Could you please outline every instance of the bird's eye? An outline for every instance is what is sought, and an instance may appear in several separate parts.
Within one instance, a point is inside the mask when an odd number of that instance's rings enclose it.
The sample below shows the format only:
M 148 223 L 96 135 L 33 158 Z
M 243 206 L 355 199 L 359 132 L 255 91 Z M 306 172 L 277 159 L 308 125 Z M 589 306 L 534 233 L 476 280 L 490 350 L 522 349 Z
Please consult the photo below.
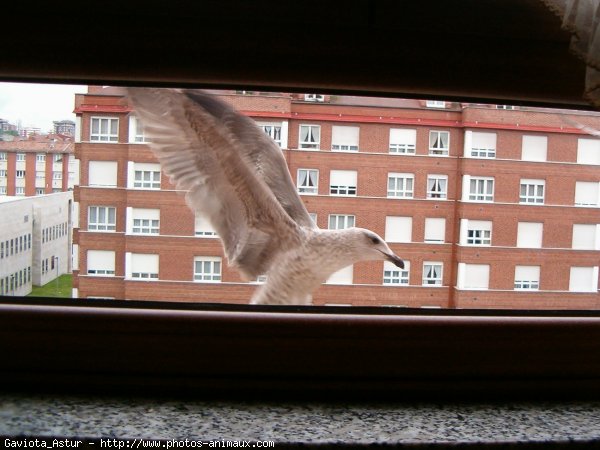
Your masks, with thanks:
M 371 240 L 373 244 L 378 244 L 380 243 L 380 239 L 378 237 L 374 236 L 370 238 L 372 239 Z

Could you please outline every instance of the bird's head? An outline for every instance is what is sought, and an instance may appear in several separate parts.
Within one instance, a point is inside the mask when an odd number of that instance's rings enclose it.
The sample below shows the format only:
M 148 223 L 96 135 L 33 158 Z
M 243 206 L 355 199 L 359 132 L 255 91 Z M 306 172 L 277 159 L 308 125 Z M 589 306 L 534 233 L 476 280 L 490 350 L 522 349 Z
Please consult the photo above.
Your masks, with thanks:
M 394 253 L 383 239 L 375 233 L 369 230 L 361 228 L 352 228 L 347 231 L 353 235 L 353 240 L 356 246 L 356 250 L 360 252 L 360 260 L 383 260 L 391 262 L 400 268 L 404 268 L 404 261 Z

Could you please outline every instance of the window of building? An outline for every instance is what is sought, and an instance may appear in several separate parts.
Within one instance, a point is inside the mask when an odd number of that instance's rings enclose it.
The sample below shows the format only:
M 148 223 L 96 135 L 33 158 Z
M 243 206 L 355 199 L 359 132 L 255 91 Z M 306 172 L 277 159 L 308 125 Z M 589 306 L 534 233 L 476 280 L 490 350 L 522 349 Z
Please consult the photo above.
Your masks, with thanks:
M 194 281 L 201 282 L 221 282 L 221 269 L 222 259 L 219 257 L 202 256 L 194 258 Z
M 305 101 L 318 102 L 324 102 L 325 100 L 325 96 L 320 94 L 305 94 L 304 97 Z
M 2 151 L 4 152 L 0 152 L 0 161 L 7 161 L 7 152 L 6 152 Z
M 461 219 L 461 228 L 460 243 L 463 245 L 472 245 L 489 246 L 491 245 L 492 221 L 486 221 L 465 219 Z
M 283 147 L 282 142 L 282 123 L 273 123 L 257 122 L 257 125 L 280 147 Z
M 570 270 L 569 291 L 574 292 L 597 292 L 598 288 L 598 266 L 594 266 L 590 267 L 571 267 Z
M 216 232 L 209 221 L 204 217 L 198 214 L 195 217 L 195 236 L 206 237 L 218 237 Z
M 24 153 L 17 153 L 16 156 L 16 161 L 19 162 L 25 162 L 26 160 L 26 154 Z
M 524 135 L 522 138 L 522 150 L 521 159 L 524 161 L 537 161 L 542 162 L 547 160 L 547 146 L 548 138 L 545 136 L 534 136 Z
M 89 178 L 88 185 L 98 187 L 117 187 L 117 161 L 89 161 Z
M 160 209 L 132 208 L 128 208 L 127 213 L 131 215 L 131 234 L 139 234 L 148 235 L 153 234 L 158 235 L 160 232 Z
M 581 164 L 600 165 L 600 139 L 596 139 L 578 138 L 577 157 L 577 163 Z
M 447 175 L 428 175 L 427 180 L 427 198 L 432 199 L 447 199 L 447 187 L 448 179 Z
M 20 196 L 24 196 L 25 194 L 25 188 L 23 187 L 16 187 L 15 191 L 15 195 Z
M 356 196 L 357 192 L 357 171 L 345 170 L 331 170 L 330 175 L 330 194 L 340 196 Z
M 45 179 L 45 172 L 43 171 L 36 171 L 36 179 Z
M 63 159 L 63 154 L 59 153 L 53 155 L 53 159 L 54 163 L 62 163 Z
M 329 217 L 329 229 L 334 230 L 338 230 L 343 229 L 350 228 L 355 226 L 355 215 L 350 215 L 330 214 Z
M 128 143 L 145 143 L 150 141 L 145 135 L 144 128 L 142 124 L 135 115 L 129 115 L 129 136 Z
M 359 149 L 359 127 L 347 126 L 332 126 L 332 150 L 342 151 L 357 152 Z
M 450 133 L 447 131 L 430 130 L 429 135 L 429 155 L 442 156 L 449 156 L 449 141 Z
M 466 195 L 465 201 L 488 202 L 493 202 L 494 198 L 494 178 L 490 177 L 474 177 L 467 175 L 463 175 L 463 191 Z
M 297 176 L 297 188 L 299 193 L 304 194 L 318 194 L 318 187 L 319 171 L 316 169 L 298 169 Z
M 490 266 L 486 264 L 476 264 L 458 263 L 457 285 L 458 289 L 488 290 L 489 286 L 489 280 Z
M 389 153 L 414 155 L 416 151 L 416 129 L 395 129 L 390 129 L 389 141 Z
M 412 242 L 412 217 L 388 216 L 386 217 L 385 234 L 385 240 L 390 243 L 408 243 Z
M 38 153 L 37 155 L 36 153 L 36 161 L 39 162 L 45 162 L 46 160 L 46 154 L 42 153 Z
M 153 254 L 126 253 L 126 272 L 129 276 L 128 278 L 143 280 L 157 280 L 159 272 L 159 255 Z
M 496 141 L 497 137 L 496 133 L 465 131 L 465 156 L 476 158 L 496 158 Z
M 347 285 L 351 285 L 353 282 L 353 265 L 350 265 L 339 270 L 335 272 L 327 279 L 326 283 L 328 284 Z
M 90 141 L 105 142 L 118 142 L 118 134 L 119 118 L 112 118 L 92 117 L 91 120 Z
M 62 180 L 62 172 L 53 172 L 53 179 L 56 180 Z
M 414 174 L 402 173 L 388 173 L 388 181 L 387 198 L 413 198 L 414 194 Z
M 88 209 L 88 231 L 116 231 L 116 207 L 100 206 L 90 206 Z
M 426 102 L 426 106 L 430 108 L 444 108 L 446 107 L 446 103 L 445 101 L 431 100 L 427 100 Z
M 422 284 L 425 286 L 442 286 L 443 266 L 443 262 L 423 262 L 423 269 Z
M 87 274 L 97 276 L 115 276 L 115 252 L 106 250 L 87 250 Z
M 533 204 L 544 204 L 544 197 L 545 181 L 543 180 L 522 179 L 520 182 L 520 203 Z
M 435 243 L 437 244 L 445 242 L 445 236 L 446 218 L 425 218 L 424 242 L 429 243 Z
M 145 163 L 133 163 L 133 188 L 142 189 L 158 190 L 161 186 L 161 172 L 159 164 Z
M 392 263 L 387 261 L 384 262 L 383 273 L 383 285 L 390 286 L 405 286 L 409 285 L 409 281 L 410 263 L 409 261 L 404 260 L 404 268 L 402 269 L 396 266 Z
M 320 147 L 320 125 L 300 125 L 299 136 L 299 149 L 311 149 L 318 150 Z
M 16 170 L 16 177 L 17 179 L 21 179 L 25 178 L 26 174 L 26 171 L 24 170 Z
M 543 223 L 527 222 L 518 222 L 517 233 L 517 248 L 542 248 L 543 228 Z
M 530 266 L 518 265 L 515 267 L 514 290 L 539 290 L 540 278 L 540 266 Z
M 7 176 L 7 170 L 5 169 L 0 169 L 0 178 L 6 178 Z
M 572 249 L 587 250 L 600 250 L 600 232 L 599 234 L 600 225 L 596 224 L 573 224 L 572 245 Z
M 600 191 L 598 182 L 590 182 L 576 181 L 575 194 L 575 198 L 574 202 L 575 206 L 596 207 L 600 206 Z

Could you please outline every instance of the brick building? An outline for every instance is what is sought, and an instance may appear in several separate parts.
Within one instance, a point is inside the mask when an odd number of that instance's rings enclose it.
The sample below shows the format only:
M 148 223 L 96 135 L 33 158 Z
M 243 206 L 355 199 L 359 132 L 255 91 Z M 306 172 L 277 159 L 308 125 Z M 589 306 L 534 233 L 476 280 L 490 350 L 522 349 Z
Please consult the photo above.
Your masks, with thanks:
M 0 195 L 19 196 L 30 196 L 61 192 L 72 190 L 78 182 L 79 172 L 78 162 L 73 158 L 74 147 L 72 138 L 61 135 L 34 135 L 26 139 L 15 138 L 9 141 L 0 141 Z
M 573 121 L 600 129 L 600 114 L 594 113 L 428 101 L 337 96 L 239 93 L 230 92 L 219 95 L 256 121 L 280 146 L 304 202 L 320 228 L 359 226 L 378 232 L 407 263 L 404 271 L 382 262 L 360 263 L 336 273 L 314 295 L 314 304 L 336 304 L 455 308 L 600 309 L 598 285 L 600 258 L 600 140 L 572 126 Z M 125 98 L 118 88 L 90 88 L 88 94 L 76 94 L 77 125 L 75 154 L 81 163 L 81 185 L 74 190 L 79 220 L 74 233 L 74 295 L 84 297 L 246 303 L 258 283 L 243 283 L 235 271 L 228 268 L 218 239 L 203 217 L 195 217 L 161 171 Z

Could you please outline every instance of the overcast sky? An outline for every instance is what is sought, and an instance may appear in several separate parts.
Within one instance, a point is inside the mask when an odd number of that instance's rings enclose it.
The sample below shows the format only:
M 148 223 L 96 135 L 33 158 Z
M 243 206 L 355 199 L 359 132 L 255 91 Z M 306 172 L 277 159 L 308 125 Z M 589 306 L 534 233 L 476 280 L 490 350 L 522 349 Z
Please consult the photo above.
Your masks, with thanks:
M 0 82 L 0 118 L 16 124 L 20 119 L 23 127 L 40 127 L 42 132 L 51 131 L 53 127 L 52 121 L 66 119 L 75 120 L 74 110 L 74 93 L 87 93 L 87 86 L 34 84 L 16 83 L 6 83 Z

